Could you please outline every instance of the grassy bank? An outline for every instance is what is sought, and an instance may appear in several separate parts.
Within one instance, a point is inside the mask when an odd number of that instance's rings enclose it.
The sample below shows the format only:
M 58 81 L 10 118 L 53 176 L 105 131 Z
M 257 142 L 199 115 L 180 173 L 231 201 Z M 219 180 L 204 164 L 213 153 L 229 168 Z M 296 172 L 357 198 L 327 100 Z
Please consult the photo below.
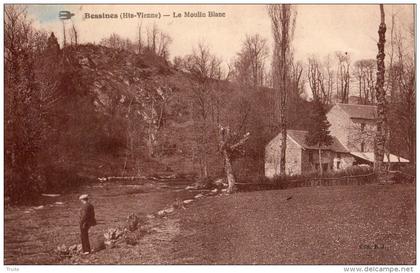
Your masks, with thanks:
M 340 186 L 299 188 L 253 192 L 241 192 L 231 195 L 220 195 L 202 198 L 162 218 L 149 219 L 146 227 L 148 231 L 135 246 L 123 244 L 87 256 L 74 259 L 57 260 L 43 253 L 63 242 L 67 245 L 78 241 L 77 216 L 75 212 L 78 206 L 76 193 L 62 200 L 69 203 L 66 208 L 54 207 L 48 211 L 40 210 L 27 215 L 19 213 L 6 211 L 6 229 L 5 251 L 6 263 L 79 264 L 415 264 L 415 186 L 406 184 L 387 185 Z M 91 233 L 92 237 L 101 235 L 104 229 L 121 224 L 129 212 L 152 213 L 167 206 L 177 198 L 186 199 L 193 197 L 198 192 L 178 191 L 138 192 L 127 195 L 127 188 L 117 191 L 100 188 L 95 197 L 98 218 L 105 221 L 106 226 L 96 226 Z

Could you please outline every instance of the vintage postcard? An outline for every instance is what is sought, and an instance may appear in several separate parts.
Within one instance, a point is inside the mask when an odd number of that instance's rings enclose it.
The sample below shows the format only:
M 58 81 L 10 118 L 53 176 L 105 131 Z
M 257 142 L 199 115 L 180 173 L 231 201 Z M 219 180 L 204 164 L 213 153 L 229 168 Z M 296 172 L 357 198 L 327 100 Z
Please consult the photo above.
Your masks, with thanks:
M 4 34 L 4 266 L 9 271 L 18 271 L 18 265 L 340 265 L 345 272 L 413 272 L 416 264 L 416 8 L 415 4 L 277 4 L 4 4 Z

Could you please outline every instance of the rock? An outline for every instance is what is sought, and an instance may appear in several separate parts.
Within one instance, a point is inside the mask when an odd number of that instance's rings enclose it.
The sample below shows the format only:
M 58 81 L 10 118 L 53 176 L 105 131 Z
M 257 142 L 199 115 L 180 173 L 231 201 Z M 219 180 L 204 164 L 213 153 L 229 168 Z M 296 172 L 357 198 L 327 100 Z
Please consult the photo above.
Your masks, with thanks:
M 165 209 L 165 213 L 169 214 L 170 213 L 174 212 L 174 208 L 172 206 L 171 208 Z
M 156 217 L 152 214 L 149 214 L 145 217 L 149 219 L 153 219 Z
M 173 204 L 172 206 L 174 209 L 178 209 L 181 208 L 185 209 L 184 204 L 181 199 L 177 199 Z
M 41 205 L 37 207 L 34 207 L 34 209 L 39 210 L 39 209 L 43 209 L 44 207 L 45 206 Z
M 93 240 L 92 241 L 91 243 L 92 251 L 97 252 L 106 248 L 105 241 L 103 238 L 99 237 L 98 237 Z
M 166 214 L 165 210 L 161 210 L 157 212 L 157 215 L 160 216 L 164 216 Z
M 23 212 L 26 213 L 28 213 L 26 214 L 33 212 L 31 210 L 27 210 Z
M 109 228 L 104 234 L 105 239 L 108 241 L 110 241 L 118 239 L 124 233 L 121 229 L 117 228 Z
M 49 197 L 57 197 L 61 195 L 59 194 L 44 194 L 43 192 L 42 196 Z
M 187 190 L 198 189 L 194 186 L 190 186 L 192 185 L 188 186 L 184 189 Z
M 133 213 L 131 213 L 127 218 L 127 226 L 126 226 L 128 230 L 132 232 L 136 230 L 137 230 L 139 223 L 139 218 Z
M 138 242 L 137 241 L 135 237 L 131 235 L 126 235 L 124 239 L 125 243 L 128 245 L 133 245 L 131 246 L 137 245 Z
M 193 197 L 196 199 L 204 197 L 204 195 L 200 193 L 201 194 L 197 194 L 196 196 Z
M 216 189 L 211 190 L 212 193 L 217 193 L 218 191 L 217 187 Z
M 55 202 L 56 205 L 63 205 L 65 203 L 61 202 Z
M 184 204 L 188 204 L 194 201 L 193 199 L 188 199 L 183 201 Z
M 219 185 L 223 186 L 228 184 L 225 183 L 225 179 L 223 178 L 221 178 L 216 180 L 212 183 L 217 186 Z

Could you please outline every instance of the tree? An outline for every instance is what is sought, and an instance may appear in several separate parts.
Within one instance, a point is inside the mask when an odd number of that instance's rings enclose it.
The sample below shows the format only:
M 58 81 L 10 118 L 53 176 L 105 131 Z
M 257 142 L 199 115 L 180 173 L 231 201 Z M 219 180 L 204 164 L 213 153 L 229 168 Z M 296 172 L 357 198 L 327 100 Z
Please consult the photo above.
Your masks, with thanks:
M 385 23 L 385 14 L 383 4 L 380 4 L 380 17 L 381 19 L 378 32 L 379 40 L 377 44 L 378 48 L 377 61 L 377 78 L 376 85 L 377 115 L 376 130 L 375 141 L 374 158 L 374 168 L 380 171 L 382 170 L 382 165 L 384 157 L 385 142 L 386 108 L 386 102 L 384 85 L 385 77 L 385 67 L 384 63 L 385 55 L 384 51 L 385 43 L 386 24 Z
M 359 104 L 363 104 L 366 105 L 375 103 L 374 79 L 375 65 L 376 61 L 373 59 L 363 59 L 355 62 L 354 67 L 354 74 L 358 81 L 359 89 Z
M 347 52 L 341 53 L 343 52 L 336 52 L 336 56 L 338 61 L 337 76 L 337 94 L 338 98 L 341 103 L 348 103 L 349 94 L 350 80 L 350 57 L 348 53 Z
M 235 77 L 237 82 L 244 86 L 256 88 L 258 86 L 262 86 L 263 84 L 265 68 L 265 60 L 268 55 L 268 50 L 267 41 L 258 34 L 254 34 L 256 35 L 248 36 L 248 34 L 242 44 L 242 49 L 238 54 L 237 58 L 234 63 L 235 71 Z
M 333 140 L 328 129 L 331 126 L 326 117 L 324 106 L 318 97 L 314 97 L 313 106 L 312 111 L 310 117 L 311 121 L 311 125 L 306 136 L 306 143 L 311 146 L 318 145 L 319 163 L 319 169 L 321 174 L 323 173 L 322 162 L 322 153 L 321 151 L 322 147 L 328 146 L 332 144 Z
M 290 67 L 293 62 L 292 58 L 291 43 L 294 33 L 296 18 L 296 12 L 291 4 L 277 4 L 268 6 L 268 12 L 271 20 L 272 30 L 274 41 L 274 47 L 272 67 L 273 79 L 273 86 L 277 96 L 275 99 L 275 113 L 278 113 L 279 118 L 279 122 L 282 138 L 280 160 L 280 173 L 285 174 L 286 149 L 287 127 L 287 98 L 288 88 L 290 85 Z
M 324 73 L 323 71 L 321 62 L 315 57 L 310 57 L 312 58 L 308 58 L 308 67 L 307 71 L 308 77 L 308 81 L 313 97 L 317 97 L 323 104 L 329 104 L 331 101 L 331 94 L 332 88 L 326 88 L 325 85 Z
M 410 160 L 414 164 L 416 159 L 415 153 L 416 149 L 416 106 L 415 73 L 416 69 L 415 62 L 414 39 L 415 35 L 409 32 L 405 35 L 400 31 L 396 31 L 394 39 L 395 55 L 395 60 L 390 63 L 389 71 L 391 71 L 387 80 L 391 96 L 389 103 L 387 101 L 387 129 L 388 133 L 386 138 L 387 144 L 386 150 L 393 150 L 397 154 L 404 156 Z
M 243 146 L 250 136 L 249 132 L 244 135 L 239 139 L 236 134 L 232 134 L 229 127 L 224 127 L 219 125 L 219 148 L 224 160 L 224 167 L 228 184 L 228 188 L 227 192 L 232 194 L 235 190 L 235 185 L 236 181 L 235 176 L 233 172 L 232 162 L 238 155 L 243 154 Z
M 203 179 L 209 176 L 209 154 L 211 154 L 212 146 L 214 139 L 218 137 L 216 130 L 221 118 L 221 104 L 224 99 L 216 94 L 218 81 L 222 79 L 221 60 L 212 54 L 208 46 L 200 43 L 197 48 L 193 49 L 193 54 L 186 56 L 182 62 L 182 67 L 189 72 L 192 78 L 191 83 L 193 94 L 192 98 L 193 102 L 192 107 L 193 116 L 195 127 L 197 131 L 197 144 L 200 169 L 200 174 Z
M 72 19 L 71 21 L 72 25 L 70 34 L 70 38 L 71 44 L 78 45 L 78 32 L 76 27 Z
M 4 30 L 5 42 L 5 159 L 5 194 L 11 197 L 13 201 L 19 201 L 42 189 L 41 175 L 38 165 L 38 158 L 41 148 L 43 121 L 40 92 L 35 77 L 35 67 L 38 55 L 47 46 L 46 35 L 35 31 L 27 17 L 27 10 L 22 5 L 5 5 L 5 14 Z

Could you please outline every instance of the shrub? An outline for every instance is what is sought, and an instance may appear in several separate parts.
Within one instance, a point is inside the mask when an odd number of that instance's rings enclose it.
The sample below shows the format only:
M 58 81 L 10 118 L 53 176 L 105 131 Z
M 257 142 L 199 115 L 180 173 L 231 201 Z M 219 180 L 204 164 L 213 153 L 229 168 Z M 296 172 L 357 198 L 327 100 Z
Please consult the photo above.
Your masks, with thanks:
M 302 182 L 310 180 L 316 178 L 338 178 L 352 176 L 365 175 L 374 173 L 372 167 L 353 166 L 339 171 L 327 172 L 323 173 L 322 175 L 318 172 L 314 172 L 297 175 L 288 175 L 276 176 L 272 178 L 268 178 L 264 176 L 259 176 L 253 177 L 247 180 L 248 183 L 262 184 L 285 185 L 289 183 L 298 182 Z

